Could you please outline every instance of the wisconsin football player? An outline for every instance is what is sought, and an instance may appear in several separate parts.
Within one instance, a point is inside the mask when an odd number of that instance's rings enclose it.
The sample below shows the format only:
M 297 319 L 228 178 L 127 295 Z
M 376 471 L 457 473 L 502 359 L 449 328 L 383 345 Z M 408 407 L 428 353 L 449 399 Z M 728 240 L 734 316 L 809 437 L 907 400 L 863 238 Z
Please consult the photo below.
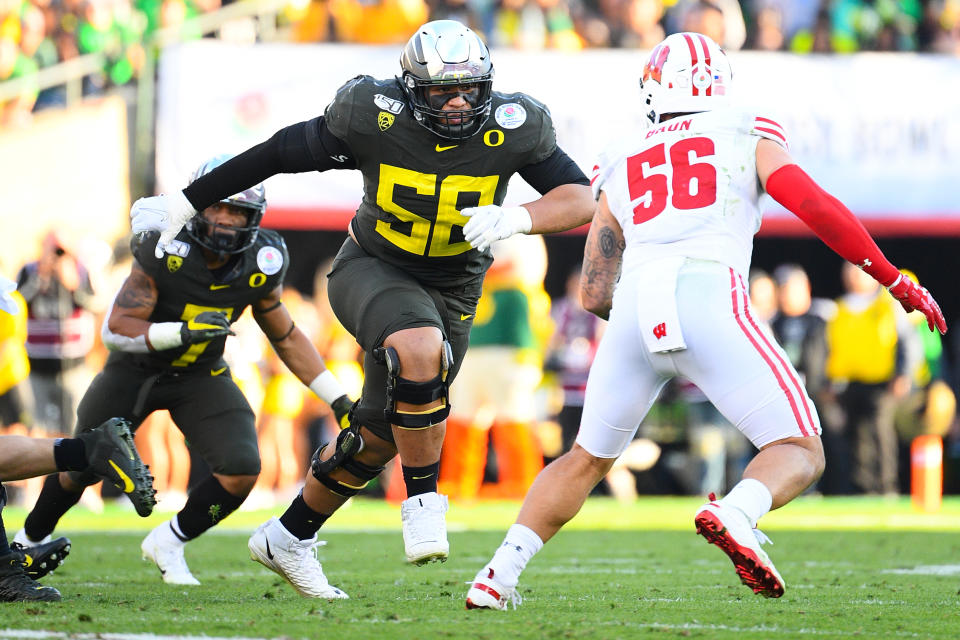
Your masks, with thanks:
M 825 465 L 817 411 L 788 357 L 756 322 L 745 283 L 751 258 L 753 236 L 760 227 L 759 199 L 764 191 L 805 222 L 829 247 L 884 285 L 905 310 L 923 312 L 931 331 L 947 332 L 943 316 L 932 296 L 892 266 L 850 210 L 824 191 L 791 160 L 784 130 L 770 114 L 730 107 L 727 98 L 733 73 L 726 55 L 713 40 L 699 33 L 673 34 L 653 49 L 642 71 L 641 86 L 651 127 L 624 137 L 600 155 L 592 182 L 598 205 L 587 240 L 580 293 L 584 307 L 609 321 L 590 372 L 579 432 L 574 447 L 543 470 L 530 489 L 516 521 L 490 561 L 477 574 L 466 596 L 466 608 L 506 609 L 509 601 L 516 603 L 518 578 L 530 559 L 580 509 L 593 487 L 604 477 L 627 446 L 666 382 L 679 374 L 692 381 L 759 450 L 744 472 L 743 479 L 721 500 L 711 499 L 694 514 L 695 531 L 730 557 L 741 581 L 759 595 L 775 598 L 783 596 L 785 583 L 760 543 L 769 540 L 756 529 L 757 521 L 770 510 L 785 505 L 818 479 Z
M 236 511 L 252 488 L 261 469 L 253 411 L 233 379 L 222 354 L 230 328 L 248 306 L 282 361 L 299 379 L 332 407 L 339 421 L 344 420 L 352 404 L 308 338 L 298 329 L 281 300 L 282 283 L 290 260 L 281 235 L 259 227 L 266 205 L 263 185 L 255 184 L 210 202 L 184 229 L 167 243 L 168 254 L 155 256 L 156 234 L 137 234 L 132 241 L 134 260 L 130 273 L 118 292 L 102 328 L 102 340 L 112 351 L 102 372 L 92 381 L 78 409 L 80 431 L 111 416 L 122 416 L 136 428 L 153 411 L 167 409 L 193 450 L 205 460 L 212 473 L 192 490 L 182 511 L 150 532 L 141 545 L 144 559 L 153 560 L 166 584 L 199 585 L 184 560 L 184 545 Z M 70 472 L 48 477 L 36 504 L 14 540 L 28 546 L 46 540 L 63 514 L 77 502 L 84 488 L 98 480 L 92 473 Z M 196 181 L 227 161 L 227 156 L 218 156 L 200 166 L 192 177 Z
M 588 222 L 594 207 L 587 177 L 557 145 L 548 108 L 525 94 L 492 91 L 494 69 L 487 47 L 475 33 L 456 21 L 440 20 L 421 25 L 401 51 L 399 77 L 382 79 L 358 75 L 340 88 L 323 115 L 285 128 L 178 192 L 139 200 L 131 210 L 134 231 L 161 231 L 156 252 L 161 256 L 184 223 L 209 204 L 278 173 L 356 169 L 363 175 L 363 198 L 329 276 L 329 299 L 335 314 L 365 350 L 365 385 L 350 425 L 333 444 L 317 451 L 303 491 L 283 515 L 262 525 L 248 541 L 252 557 L 288 580 L 303 596 L 344 597 L 343 592 L 330 586 L 312 552 L 318 529 L 348 499 L 362 490 L 398 452 L 408 497 L 400 506 L 406 559 L 415 564 L 446 560 L 449 550 L 445 523 L 446 497 L 437 493 L 437 474 L 449 407 L 448 391 L 463 358 L 485 271 L 491 262 L 490 244 L 514 234 L 560 231 Z M 519 174 L 543 196 L 522 206 L 502 207 L 509 178 Z

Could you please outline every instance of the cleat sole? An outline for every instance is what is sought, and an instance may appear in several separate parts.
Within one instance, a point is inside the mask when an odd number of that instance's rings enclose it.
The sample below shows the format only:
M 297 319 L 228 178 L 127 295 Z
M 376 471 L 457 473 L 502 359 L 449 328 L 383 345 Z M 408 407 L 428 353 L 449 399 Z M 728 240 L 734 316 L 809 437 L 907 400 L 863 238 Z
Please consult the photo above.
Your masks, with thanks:
M 153 486 L 154 479 L 149 470 L 149 466 L 143 463 L 134 444 L 134 437 L 125 423 L 114 427 L 114 433 L 123 441 L 133 457 L 134 476 L 128 480 L 134 485 L 128 490 L 124 491 L 133 504 L 138 515 L 145 518 L 151 515 L 156 503 L 156 492 Z
M 408 562 L 416 566 L 424 566 L 424 565 L 438 562 L 441 563 L 445 563 L 448 558 L 448 554 L 440 552 L 415 559 L 408 559 Z
M 768 598 L 780 598 L 784 593 L 784 585 L 756 554 L 753 550 L 740 545 L 727 533 L 727 529 L 711 511 L 703 511 L 696 516 L 695 521 L 697 533 L 705 538 L 707 542 L 721 549 L 730 558 L 733 563 L 742 583 L 758 594 Z

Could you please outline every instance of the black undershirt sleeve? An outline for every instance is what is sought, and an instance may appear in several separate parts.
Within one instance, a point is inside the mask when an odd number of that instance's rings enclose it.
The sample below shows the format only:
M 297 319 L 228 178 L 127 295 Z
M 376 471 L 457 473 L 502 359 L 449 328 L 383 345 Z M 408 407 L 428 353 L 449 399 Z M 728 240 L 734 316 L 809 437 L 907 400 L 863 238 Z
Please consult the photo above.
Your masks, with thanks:
M 560 147 L 556 147 L 553 153 L 543 161 L 526 166 L 518 171 L 522 178 L 542 195 L 559 186 L 566 184 L 579 184 L 589 186 L 589 180 L 578 166 Z
M 196 180 L 182 191 L 196 210 L 201 211 L 208 206 L 263 181 L 268 177 L 281 173 L 297 173 L 338 168 L 342 169 L 355 168 L 356 164 L 348 147 L 328 131 L 322 115 L 312 120 L 298 123 L 277 131 L 271 138 L 243 152 Z

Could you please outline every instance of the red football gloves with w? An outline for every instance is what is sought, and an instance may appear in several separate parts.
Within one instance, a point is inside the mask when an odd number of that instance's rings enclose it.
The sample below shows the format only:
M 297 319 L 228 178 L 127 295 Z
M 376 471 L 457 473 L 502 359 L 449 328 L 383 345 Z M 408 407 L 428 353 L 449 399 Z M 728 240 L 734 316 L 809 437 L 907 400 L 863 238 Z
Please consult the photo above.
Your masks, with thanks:
M 904 309 L 908 312 L 918 310 L 926 316 L 928 327 L 932 332 L 935 326 L 941 334 L 945 334 L 947 330 L 945 320 L 940 308 L 927 289 L 914 282 L 908 277 L 901 273 L 893 283 L 887 287 L 893 297 L 898 300 Z

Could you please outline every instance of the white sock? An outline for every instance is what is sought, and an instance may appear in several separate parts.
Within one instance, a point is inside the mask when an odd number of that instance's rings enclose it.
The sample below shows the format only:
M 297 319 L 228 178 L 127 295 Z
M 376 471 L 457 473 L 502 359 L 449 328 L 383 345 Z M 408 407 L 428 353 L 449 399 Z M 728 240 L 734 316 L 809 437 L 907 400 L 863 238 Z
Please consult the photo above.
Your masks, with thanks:
M 742 480 L 723 498 L 719 502 L 724 505 L 736 508 L 746 515 L 752 527 L 756 527 L 757 521 L 764 515 L 769 512 L 772 505 L 772 494 L 764 484 L 756 479 L 749 478 Z
M 174 516 L 168 523 L 169 526 L 161 528 L 161 537 L 165 543 L 182 546 L 186 544 L 186 537 L 180 529 L 177 516 Z
M 524 525 L 514 524 L 509 529 L 502 544 L 498 549 L 488 566 L 494 570 L 495 579 L 506 587 L 516 587 L 520 575 L 530 560 L 543 546 L 543 542 L 535 532 Z

